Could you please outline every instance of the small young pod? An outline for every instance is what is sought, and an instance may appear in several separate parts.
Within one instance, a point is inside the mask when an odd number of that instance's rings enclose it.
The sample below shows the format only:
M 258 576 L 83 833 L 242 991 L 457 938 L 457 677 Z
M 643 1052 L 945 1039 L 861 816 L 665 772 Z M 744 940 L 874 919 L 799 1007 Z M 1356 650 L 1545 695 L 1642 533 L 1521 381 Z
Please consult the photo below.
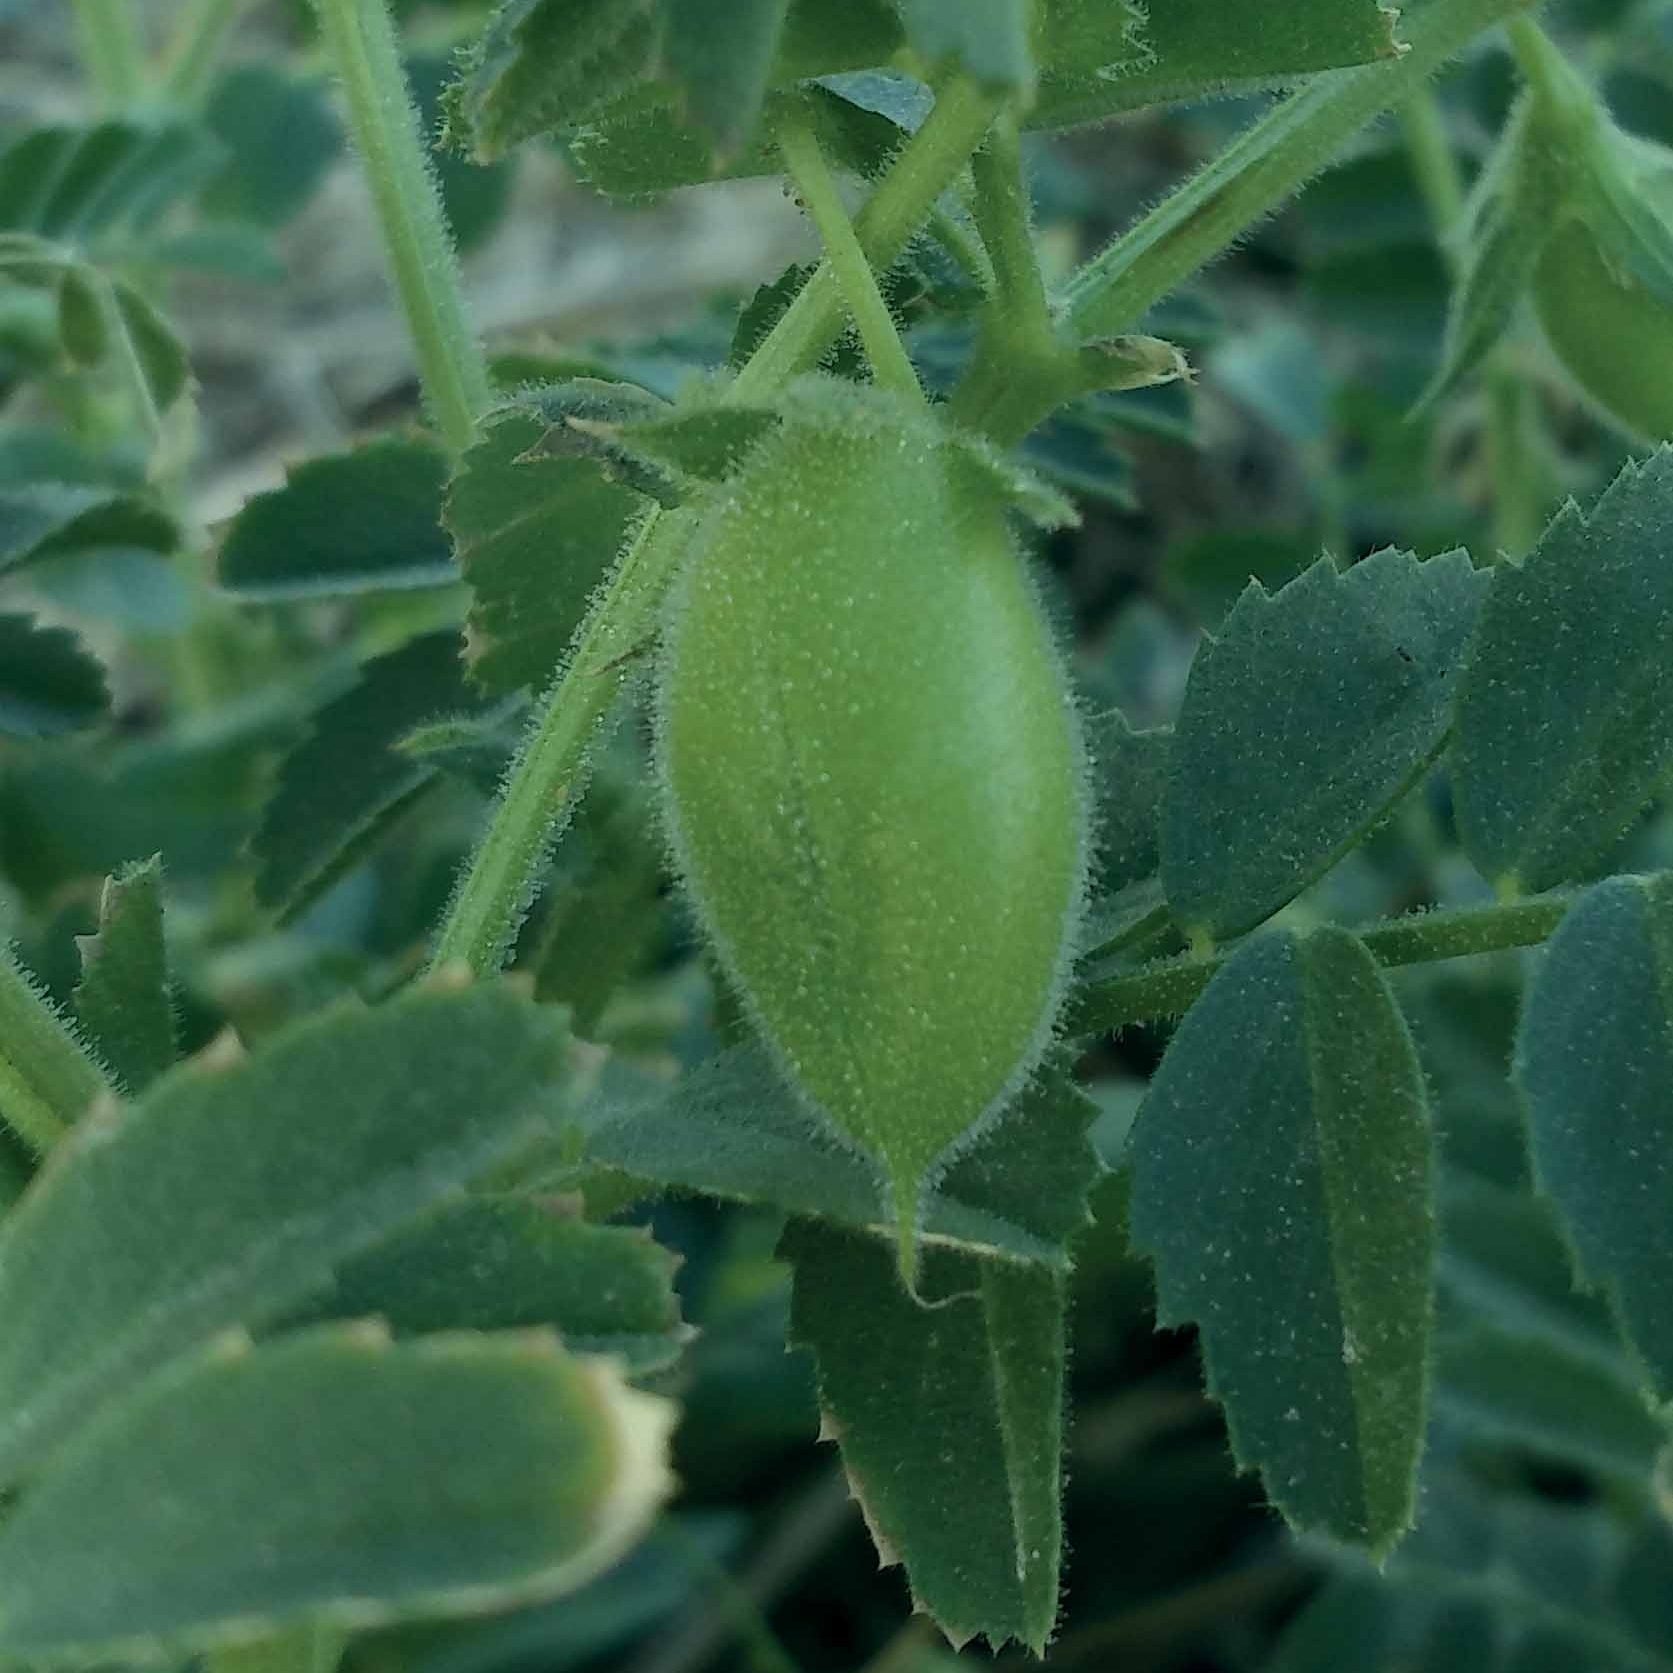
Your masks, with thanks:
M 1571 218 L 1552 233 L 1540 256 L 1533 287 L 1536 308 L 1544 333 L 1561 362 L 1585 393 L 1628 430 L 1651 440 L 1673 439 L 1673 308 L 1629 275 L 1618 274 L 1607 261 L 1592 230 L 1579 218 Z
M 791 1078 L 836 1127 L 881 1162 L 909 1276 L 923 1188 L 958 1146 L 1021 1087 L 1048 1043 L 1070 953 L 1085 869 L 1082 743 L 1057 649 L 1009 533 L 1007 496 L 991 469 L 923 415 L 879 393 L 824 386 L 763 441 L 708 514 L 673 602 L 660 688 L 659 749 L 671 834 L 691 900 L 726 969 Z

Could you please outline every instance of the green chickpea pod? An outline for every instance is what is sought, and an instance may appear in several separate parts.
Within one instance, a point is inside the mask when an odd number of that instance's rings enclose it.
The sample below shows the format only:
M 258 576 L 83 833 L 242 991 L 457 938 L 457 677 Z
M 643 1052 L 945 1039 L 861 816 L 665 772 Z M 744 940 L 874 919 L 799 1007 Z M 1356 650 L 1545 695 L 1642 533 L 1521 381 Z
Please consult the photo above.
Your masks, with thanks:
M 1050 1040 L 1080 909 L 1087 855 L 1083 746 L 1060 655 L 1009 533 L 1007 496 L 993 468 L 900 398 L 820 380 L 752 454 L 704 516 L 671 608 L 658 698 L 660 765 L 675 856 L 697 913 L 728 974 L 792 1080 L 838 1130 L 881 1164 L 910 1286 L 924 1189 L 955 1152 L 1022 1087 Z

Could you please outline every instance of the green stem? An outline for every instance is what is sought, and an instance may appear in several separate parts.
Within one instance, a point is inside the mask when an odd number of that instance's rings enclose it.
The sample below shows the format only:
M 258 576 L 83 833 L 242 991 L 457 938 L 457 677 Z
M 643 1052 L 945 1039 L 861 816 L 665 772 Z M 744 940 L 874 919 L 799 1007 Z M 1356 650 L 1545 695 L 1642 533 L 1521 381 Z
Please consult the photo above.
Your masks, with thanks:
M 882 271 L 897 259 L 909 238 L 925 220 L 940 195 L 981 142 L 1003 101 L 962 77 L 943 87 L 928 118 L 900 153 L 890 171 L 859 212 L 853 230 L 874 269 Z M 819 266 L 732 385 L 735 398 L 745 402 L 774 392 L 797 373 L 813 368 L 839 332 L 844 309 L 841 288 L 829 260 Z
M 1533 946 L 1543 942 L 1557 927 L 1570 904 L 1570 896 L 1556 895 L 1479 907 L 1424 912 L 1384 921 L 1358 932 L 1366 947 L 1384 967 L 1395 967 Z M 1092 982 L 1077 1000 L 1067 1027 L 1074 1034 L 1104 1033 L 1132 1024 L 1183 1015 L 1237 949 L 1210 954 L 1189 954 Z
M 164 88 L 170 102 L 183 107 L 194 107 L 203 100 L 227 33 L 247 0 L 195 0 L 184 12 L 167 56 Z
M 440 432 L 453 450 L 461 452 L 475 440 L 477 420 L 493 400 L 487 364 L 472 330 L 463 298 L 453 244 L 401 61 L 398 40 L 384 0 L 314 0 L 325 40 L 344 87 L 352 124 L 380 222 L 389 266 L 404 308 L 429 409 Z
M 1030 203 L 1015 113 L 1006 110 L 995 120 L 984 146 L 971 159 L 975 190 L 972 205 L 977 228 L 993 268 L 995 284 L 993 319 L 1007 337 L 1055 347 L 1056 336 L 1052 313 L 1033 238 Z
M 1465 212 L 1466 196 L 1462 172 L 1445 125 L 1440 103 L 1431 88 L 1424 86 L 1412 94 L 1401 108 L 1401 125 L 1407 153 L 1438 242 L 1451 261 L 1451 239 Z
M 807 120 L 799 114 L 783 123 L 778 138 L 785 164 L 805 208 L 818 231 L 831 269 L 861 338 L 876 383 L 920 404 L 923 400 L 921 388 L 869 262 Z
M 1431 74 L 1481 32 L 1525 7 L 1527 0 L 1436 0 L 1411 16 L 1407 29 L 1408 50 L 1400 57 L 1364 67 L 1321 74 L 1250 127 L 1206 167 L 1071 278 L 1061 298 L 1069 322 L 1080 338 L 1110 336 L 1131 328 L 1146 311 L 1204 265 L 1218 257 L 1316 175 L 1364 125 L 1408 98 Z
M 479 973 L 502 966 L 535 894 L 540 873 L 586 787 L 588 755 L 596 735 L 634 671 L 638 653 L 654 627 L 658 604 L 684 546 L 678 532 L 680 518 L 653 510 L 648 512 L 579 634 L 572 657 L 541 704 L 508 773 L 505 790 L 451 900 L 432 952 L 432 969 L 460 961 Z
M 1598 102 L 1582 74 L 1576 69 L 1540 26 L 1530 16 L 1512 19 L 1507 28 L 1508 40 L 1522 74 L 1537 97 L 1552 113 L 1562 115 L 1581 128 L 1593 127 L 1602 117 Z
M 631 673 L 630 665 L 655 634 L 661 600 L 684 552 L 687 517 L 651 509 L 577 638 L 574 654 L 537 710 L 498 803 L 456 889 L 432 951 L 432 967 L 461 961 L 479 974 L 501 967 L 536 892 L 541 872 L 584 787 L 588 753 Z M 869 261 L 880 267 L 893 260 L 986 132 L 998 102 L 960 80 L 943 89 L 931 114 L 857 217 L 854 230 Z M 842 328 L 843 297 L 828 259 L 818 269 L 731 387 L 730 398 L 740 402 L 763 398 L 820 357 Z
M 79 50 L 88 74 L 106 107 L 120 110 L 142 99 L 146 81 L 144 51 L 129 0 L 74 0 Z
M 6 948 L 0 947 L 0 1116 L 38 1153 L 45 1154 L 101 1095 L 113 1093 L 110 1084 L 63 1019 Z

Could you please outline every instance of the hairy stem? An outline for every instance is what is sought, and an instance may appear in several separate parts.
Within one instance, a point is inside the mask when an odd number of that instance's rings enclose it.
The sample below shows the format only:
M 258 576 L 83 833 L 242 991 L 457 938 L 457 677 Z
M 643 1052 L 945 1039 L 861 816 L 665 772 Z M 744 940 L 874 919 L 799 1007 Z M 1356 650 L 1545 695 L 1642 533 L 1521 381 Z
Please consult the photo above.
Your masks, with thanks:
M 165 92 L 174 104 L 189 107 L 198 104 L 205 94 L 230 27 L 247 0 L 195 0 L 183 14 L 167 56 L 164 83 Z
M 92 83 L 107 107 L 120 110 L 137 102 L 145 94 L 146 74 L 144 52 L 130 0 L 75 0 L 76 31 L 80 56 Z
M 475 439 L 477 420 L 493 399 L 486 361 L 472 330 L 462 294 L 453 244 L 401 61 L 398 41 L 384 0 L 314 0 L 328 50 L 344 86 L 352 126 L 378 214 L 388 263 L 406 315 L 428 406 L 439 431 L 454 450 L 463 451 Z
M 456 889 L 432 951 L 432 967 L 460 961 L 481 974 L 502 966 L 538 887 L 541 871 L 584 788 L 588 754 L 632 671 L 631 665 L 655 633 L 662 598 L 683 554 L 687 518 L 651 507 L 579 635 L 572 656 L 537 710 L 497 805 Z M 854 230 L 867 259 L 877 268 L 892 262 L 986 132 L 998 102 L 960 79 L 942 90 L 930 115 L 856 218 Z M 829 259 L 822 264 L 731 387 L 731 400 L 761 399 L 818 359 L 841 329 L 845 303 Z
M 1568 895 L 1554 895 L 1479 907 L 1424 912 L 1384 921 L 1358 932 L 1368 951 L 1387 968 L 1538 945 L 1553 933 L 1572 901 Z M 1188 954 L 1092 982 L 1076 1001 L 1068 1025 L 1070 1033 L 1093 1034 L 1183 1014 L 1233 954 L 1235 949 L 1213 954 Z
M 1056 343 L 1053 317 L 1033 238 L 1028 187 L 1022 158 L 1019 129 L 1014 113 L 1006 110 L 995 121 L 984 146 L 971 159 L 975 190 L 972 205 L 976 224 L 993 269 L 995 287 L 993 315 L 1008 336 L 1050 345 Z
M 856 217 L 855 233 L 873 267 L 881 271 L 895 261 L 914 232 L 923 224 L 938 198 L 983 139 L 1003 101 L 961 77 L 942 88 L 928 117 Z M 737 377 L 733 389 L 738 399 L 748 400 L 772 393 L 791 377 L 816 365 L 841 328 L 843 300 L 837 276 L 828 260 L 821 264 Z
M 44 1154 L 71 1129 L 95 1100 L 113 1090 L 102 1071 L 77 1041 L 66 1022 L 5 947 L 0 947 L 0 1115 L 37 1153 Z
M 789 173 L 804 206 L 816 228 L 839 289 L 856 326 L 877 384 L 919 403 L 923 398 L 919 383 L 871 267 L 807 119 L 798 115 L 784 123 L 779 134 L 780 148 Z
M 1112 335 L 1130 329 L 1154 303 L 1224 252 L 1322 170 L 1359 129 L 1409 97 L 1438 68 L 1484 30 L 1525 8 L 1528 0 L 1435 0 L 1409 17 L 1406 53 L 1394 60 L 1320 75 L 1255 123 L 1200 172 L 1072 277 L 1061 298 L 1069 322 L 1082 338 Z

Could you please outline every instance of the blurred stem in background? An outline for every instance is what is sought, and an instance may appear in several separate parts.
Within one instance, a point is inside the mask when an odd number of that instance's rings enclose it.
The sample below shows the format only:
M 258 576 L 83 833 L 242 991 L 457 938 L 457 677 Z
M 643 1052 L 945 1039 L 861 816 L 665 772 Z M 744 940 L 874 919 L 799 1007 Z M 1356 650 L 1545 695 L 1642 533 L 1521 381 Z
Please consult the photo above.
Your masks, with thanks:
M 140 101 L 146 90 L 146 67 L 144 51 L 130 0 L 74 0 L 78 44 L 91 81 L 107 110 L 120 111 Z
M 164 90 L 171 102 L 184 108 L 198 105 L 206 94 L 225 38 L 247 0 L 192 0 L 183 10 L 165 60 Z
M 1491 481 L 1494 551 L 1517 558 L 1531 549 L 1543 528 L 1546 496 L 1541 484 L 1540 458 L 1543 450 L 1537 394 L 1525 370 L 1521 331 L 1514 330 L 1489 353 L 1483 369 L 1486 448 Z M 1423 86 L 1403 104 L 1400 115 L 1405 144 L 1442 256 L 1456 279 L 1459 256 L 1457 238 L 1466 210 L 1465 182 L 1434 90 Z

